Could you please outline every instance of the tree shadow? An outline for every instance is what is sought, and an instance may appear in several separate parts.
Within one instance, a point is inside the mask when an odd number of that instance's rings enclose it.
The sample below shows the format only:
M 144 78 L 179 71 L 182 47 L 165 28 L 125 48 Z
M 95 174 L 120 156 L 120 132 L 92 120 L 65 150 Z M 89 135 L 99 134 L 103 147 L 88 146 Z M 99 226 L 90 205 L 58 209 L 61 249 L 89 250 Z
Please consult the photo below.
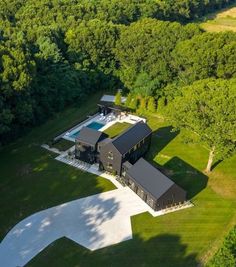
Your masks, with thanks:
M 147 157 L 150 161 L 151 160 L 161 151 L 179 134 L 179 131 L 173 131 L 173 127 L 171 126 L 165 126 L 167 127 L 162 127 L 158 129 L 152 133 L 152 139 L 150 148 L 148 154 L 147 152 Z
M 200 192 L 205 188 L 206 188 L 208 181 L 208 177 L 201 172 L 196 169 L 192 166 L 178 157 L 172 157 L 168 162 L 164 164 L 162 168 L 162 172 L 168 176 L 175 182 L 185 190 L 186 190 L 187 194 L 187 198 L 190 199 L 197 195 Z
M 217 160 L 217 161 L 213 163 L 211 170 L 213 171 L 223 160 Z
M 192 198 L 204 189 L 207 185 L 208 177 L 201 172 L 196 169 L 192 166 L 178 157 L 174 157 L 169 160 L 163 166 L 157 163 L 154 159 L 158 153 L 164 149 L 179 133 L 179 131 L 173 131 L 172 125 L 166 127 L 162 127 L 153 132 L 151 146 L 149 151 L 146 156 L 147 159 L 152 162 L 153 165 L 168 177 L 170 177 L 175 183 L 183 188 L 187 193 L 187 198 L 190 199 Z
M 171 234 L 160 234 L 145 241 L 140 235 L 134 235 L 133 239 L 116 245 L 92 252 L 85 249 L 70 241 L 63 238 L 57 241 L 46 250 L 42 252 L 27 265 L 32 267 L 41 266 L 60 266 L 75 267 L 79 266 L 83 267 L 92 266 L 107 266 L 118 267 L 122 266 L 125 267 L 142 266 L 147 267 L 151 266 L 162 267 L 194 267 L 199 266 L 200 263 L 197 259 L 197 253 L 187 253 L 187 244 L 182 243 L 180 236 Z

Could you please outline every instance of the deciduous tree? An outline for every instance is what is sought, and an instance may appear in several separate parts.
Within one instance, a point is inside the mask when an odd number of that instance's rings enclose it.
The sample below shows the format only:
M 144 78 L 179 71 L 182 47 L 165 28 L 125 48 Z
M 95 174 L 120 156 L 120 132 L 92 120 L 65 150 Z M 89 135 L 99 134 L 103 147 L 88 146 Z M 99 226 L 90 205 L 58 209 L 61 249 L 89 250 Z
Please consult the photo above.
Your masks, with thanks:
M 183 88 L 182 95 L 175 98 L 169 106 L 168 111 L 169 117 L 175 129 L 186 129 L 194 133 L 193 137 L 193 141 L 199 141 L 209 149 L 209 156 L 206 171 L 210 173 L 214 160 L 223 160 L 228 156 L 235 152 L 236 146 L 236 79 L 228 80 L 221 80 L 209 79 L 207 80 L 199 81 L 190 86 Z

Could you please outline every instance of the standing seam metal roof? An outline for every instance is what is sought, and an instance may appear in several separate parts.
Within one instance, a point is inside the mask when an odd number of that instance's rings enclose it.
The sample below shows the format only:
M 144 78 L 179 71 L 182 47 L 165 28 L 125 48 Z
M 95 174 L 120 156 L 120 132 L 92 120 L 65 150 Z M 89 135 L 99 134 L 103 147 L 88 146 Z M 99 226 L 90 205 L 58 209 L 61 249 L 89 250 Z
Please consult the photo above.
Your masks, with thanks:
M 77 136 L 76 140 L 90 145 L 95 146 L 96 144 L 99 140 L 103 134 L 103 133 L 94 129 L 87 127 L 83 127 L 80 131 L 78 137 Z
M 144 159 L 140 158 L 132 167 L 127 170 L 127 174 L 135 181 L 146 191 L 151 194 L 151 195 L 157 199 L 158 199 L 172 187 L 175 183 L 157 169 L 149 163 Z
M 144 138 L 150 134 L 152 133 L 152 131 L 148 125 L 146 123 L 142 122 L 138 122 L 130 127 L 112 140 L 112 143 L 115 147 L 122 155 L 126 153 L 131 149 L 139 142 Z

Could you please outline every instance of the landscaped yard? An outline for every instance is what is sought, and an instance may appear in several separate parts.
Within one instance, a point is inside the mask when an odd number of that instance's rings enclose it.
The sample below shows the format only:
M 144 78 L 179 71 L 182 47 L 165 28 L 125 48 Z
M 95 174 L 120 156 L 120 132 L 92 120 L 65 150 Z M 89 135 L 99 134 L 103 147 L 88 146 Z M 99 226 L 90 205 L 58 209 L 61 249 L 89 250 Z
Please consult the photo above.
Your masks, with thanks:
M 108 138 L 113 138 L 118 135 L 132 125 L 128 123 L 118 123 L 120 122 L 116 123 L 110 127 L 106 130 L 103 132 L 105 133 L 110 137 Z
M 155 218 L 147 213 L 132 217 L 132 223 L 134 239 L 117 245 L 93 252 L 81 247 L 69 240 L 63 239 L 56 241 L 32 260 L 27 266 L 58 266 L 76 267 L 83 266 L 159 266 L 163 267 L 170 266 L 189 267 L 197 266 L 199 262 L 204 262 L 215 250 L 224 236 L 236 220 L 236 182 L 236 156 L 224 161 L 216 166 L 212 174 L 208 177 L 202 172 L 207 162 L 208 151 L 198 145 L 183 144 L 181 140 L 181 134 L 171 132 L 171 127 L 162 119 L 156 116 L 147 115 L 149 124 L 154 131 L 151 149 L 147 157 L 151 162 L 162 166 L 167 174 L 178 184 L 188 191 L 188 197 L 192 199 L 195 207 Z M 1 191 L 1 238 L 5 235 L 8 229 L 23 218 L 41 209 L 94 193 L 114 188 L 108 181 L 80 171 L 54 160 L 52 155 L 46 151 L 42 150 L 39 146 L 48 135 L 52 137 L 60 128 L 61 122 L 61 129 L 68 127 L 78 118 L 79 114 L 85 117 L 85 110 L 90 110 L 85 103 L 85 109 L 76 110 L 77 115 L 73 114 L 68 111 L 35 130 L 25 137 L 2 150 L 0 156 L 1 177 L 0 181 Z M 108 129 L 110 136 L 115 136 L 126 127 L 113 125 L 113 129 Z M 65 117 L 64 114 L 72 114 Z
M 87 114 L 93 110 L 96 111 L 96 103 L 100 96 L 96 94 L 91 102 L 87 102 L 82 108 L 71 108 L 52 119 L 45 124 L 32 130 L 28 135 L 20 139 L 16 142 L 6 147 L 0 151 L 0 194 L 1 198 L 0 205 L 0 238 L 2 239 L 11 228 L 22 219 L 37 211 L 63 203 L 78 198 L 113 189 L 116 188 L 109 181 L 91 174 L 81 171 L 59 162 L 54 159 L 56 155 L 47 151 L 39 146 L 52 138 L 63 130 L 65 130 L 78 121 L 86 118 Z

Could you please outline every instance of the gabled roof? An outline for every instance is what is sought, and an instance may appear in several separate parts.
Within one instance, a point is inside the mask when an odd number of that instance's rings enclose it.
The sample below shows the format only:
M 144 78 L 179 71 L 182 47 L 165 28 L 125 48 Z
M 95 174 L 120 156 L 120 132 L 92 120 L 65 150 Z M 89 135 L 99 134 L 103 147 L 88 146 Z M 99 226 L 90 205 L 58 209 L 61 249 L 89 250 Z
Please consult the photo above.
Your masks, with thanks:
M 112 138 L 112 143 L 114 146 L 122 155 L 126 153 L 145 137 L 152 133 L 152 131 L 146 123 L 142 122 L 138 122 L 130 127 L 119 135 L 113 139 Z
M 87 145 L 95 146 L 96 144 L 101 138 L 103 134 L 103 133 L 94 129 L 87 127 L 83 127 L 80 131 L 78 137 L 77 136 L 76 140 L 81 142 L 84 143 L 89 144 Z
M 114 103 L 115 101 L 115 96 L 113 95 L 103 95 L 101 99 L 99 100 L 102 102 L 109 102 Z M 126 100 L 126 97 L 122 97 L 121 100 L 123 104 Z
M 127 170 L 127 173 L 130 178 L 135 181 L 147 192 L 157 199 L 158 199 L 172 187 L 175 183 L 157 169 L 149 163 L 144 159 L 140 158 L 134 165 Z

